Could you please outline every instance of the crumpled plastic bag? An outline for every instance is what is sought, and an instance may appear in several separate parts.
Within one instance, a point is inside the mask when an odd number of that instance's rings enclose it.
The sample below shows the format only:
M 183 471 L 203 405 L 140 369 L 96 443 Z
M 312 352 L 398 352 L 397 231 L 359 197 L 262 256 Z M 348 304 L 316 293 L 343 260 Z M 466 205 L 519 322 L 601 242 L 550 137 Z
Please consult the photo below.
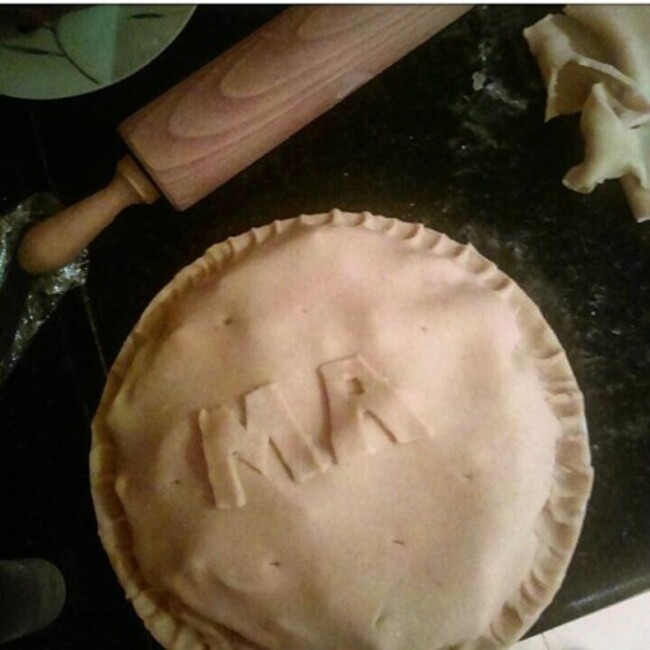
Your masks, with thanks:
M 26 275 L 16 264 L 15 258 L 23 233 L 29 225 L 61 209 L 61 204 L 52 194 L 42 193 L 31 197 L 0 217 L 0 384 L 2 384 L 25 351 L 39 328 L 52 314 L 62 298 L 68 291 L 85 283 L 87 276 L 88 265 L 86 252 L 73 262 L 55 271 L 34 277 Z
M 634 5 L 565 6 L 565 15 L 550 15 L 523 31 L 531 51 L 536 58 L 547 86 L 546 120 L 565 114 L 581 113 L 580 127 L 585 141 L 585 160 L 569 170 L 562 181 L 566 186 L 578 192 L 589 193 L 599 184 L 609 179 L 621 179 L 632 212 L 639 222 L 650 219 L 650 6 Z

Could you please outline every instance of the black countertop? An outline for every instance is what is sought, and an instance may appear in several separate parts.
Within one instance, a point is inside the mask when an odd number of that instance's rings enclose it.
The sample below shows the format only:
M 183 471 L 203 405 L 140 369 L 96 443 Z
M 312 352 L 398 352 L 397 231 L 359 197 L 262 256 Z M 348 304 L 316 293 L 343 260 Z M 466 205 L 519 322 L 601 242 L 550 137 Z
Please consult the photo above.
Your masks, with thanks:
M 564 345 L 585 395 L 596 478 L 584 531 L 563 588 L 534 629 L 539 632 L 650 588 L 650 224 L 635 224 L 618 183 L 611 181 L 585 197 L 562 187 L 562 174 L 583 155 L 576 117 L 543 123 L 545 92 L 520 31 L 555 7 L 478 7 L 261 160 L 181 215 L 164 203 L 130 208 L 91 247 L 88 285 L 69 293 L 53 317 L 43 326 L 0 394 L 0 558 L 43 556 L 61 568 L 68 586 L 68 601 L 60 618 L 47 630 L 5 646 L 17 649 L 156 648 L 126 601 L 98 541 L 88 485 L 89 423 L 103 387 L 104 373 L 148 302 L 182 266 L 194 260 L 209 244 L 274 219 L 332 209 L 363 210 L 427 224 L 477 248 L 513 277 L 537 302 Z M 280 7 L 201 7 L 172 46 L 142 71 L 116 85 L 83 97 L 41 102 L 0 98 L 0 209 L 5 210 L 37 190 L 53 190 L 67 204 L 94 191 L 111 177 L 115 162 L 125 150 L 114 129 L 125 117 L 279 12 Z

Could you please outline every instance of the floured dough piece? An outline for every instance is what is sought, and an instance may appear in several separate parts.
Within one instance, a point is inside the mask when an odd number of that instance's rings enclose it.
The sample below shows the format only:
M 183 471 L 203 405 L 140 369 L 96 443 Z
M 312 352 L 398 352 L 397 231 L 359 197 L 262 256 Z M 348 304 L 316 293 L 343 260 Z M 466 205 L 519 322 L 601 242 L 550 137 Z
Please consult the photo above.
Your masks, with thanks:
M 371 215 L 334 212 L 276 222 L 216 245 L 178 275 L 153 301 L 126 342 L 112 369 L 93 426 L 91 478 L 101 538 L 126 593 L 151 632 L 166 648 L 252 650 L 488 650 L 512 643 L 529 628 L 560 586 L 579 534 L 593 480 L 582 397 L 561 346 L 536 307 L 517 285 L 477 252 L 423 226 Z
M 571 169 L 564 178 L 564 184 L 575 191 L 588 193 L 604 180 L 617 178 L 621 179 L 634 215 L 639 222 L 650 218 L 650 40 L 650 7 L 638 5 L 607 5 L 591 6 L 566 6 L 564 15 L 549 15 L 523 32 L 532 52 L 537 59 L 547 86 L 546 119 L 559 115 L 581 112 L 581 127 L 585 140 L 585 161 Z

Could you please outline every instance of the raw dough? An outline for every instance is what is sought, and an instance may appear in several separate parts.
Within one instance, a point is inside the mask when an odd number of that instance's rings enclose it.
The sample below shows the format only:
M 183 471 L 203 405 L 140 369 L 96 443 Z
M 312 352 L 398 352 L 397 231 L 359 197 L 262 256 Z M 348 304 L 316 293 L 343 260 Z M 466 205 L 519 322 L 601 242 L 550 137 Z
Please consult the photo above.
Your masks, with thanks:
M 486 650 L 514 642 L 530 627 L 558 589 L 576 544 L 592 479 L 582 397 L 562 349 L 536 307 L 514 283 L 477 252 L 423 226 L 371 215 L 334 212 L 281 221 L 218 244 L 176 277 L 149 306 L 113 366 L 93 427 L 92 485 L 102 542 L 133 605 L 155 637 L 167 648 L 295 650 Z
M 650 7 L 639 5 L 566 6 L 564 15 L 549 15 L 523 32 L 531 50 L 537 59 L 547 86 L 546 119 L 559 115 L 581 112 L 581 128 L 585 141 L 585 161 L 567 172 L 563 181 L 566 186 L 578 192 L 589 193 L 598 184 L 608 179 L 621 178 L 633 215 L 639 222 L 650 219 L 650 92 Z

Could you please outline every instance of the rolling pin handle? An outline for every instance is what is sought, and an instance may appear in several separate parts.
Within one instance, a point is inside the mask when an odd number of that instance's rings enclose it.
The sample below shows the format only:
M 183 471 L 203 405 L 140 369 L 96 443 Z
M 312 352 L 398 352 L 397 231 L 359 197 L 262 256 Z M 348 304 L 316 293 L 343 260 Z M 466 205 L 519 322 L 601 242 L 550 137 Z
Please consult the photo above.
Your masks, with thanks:
M 73 261 L 81 252 L 105 227 L 109 225 L 122 210 L 131 205 L 143 203 L 153 203 L 159 196 L 158 191 L 132 158 L 127 155 L 118 163 L 115 175 L 107 187 L 87 198 L 38 223 L 27 232 L 22 241 L 18 251 L 18 262 L 25 271 L 34 275 L 52 271 Z

